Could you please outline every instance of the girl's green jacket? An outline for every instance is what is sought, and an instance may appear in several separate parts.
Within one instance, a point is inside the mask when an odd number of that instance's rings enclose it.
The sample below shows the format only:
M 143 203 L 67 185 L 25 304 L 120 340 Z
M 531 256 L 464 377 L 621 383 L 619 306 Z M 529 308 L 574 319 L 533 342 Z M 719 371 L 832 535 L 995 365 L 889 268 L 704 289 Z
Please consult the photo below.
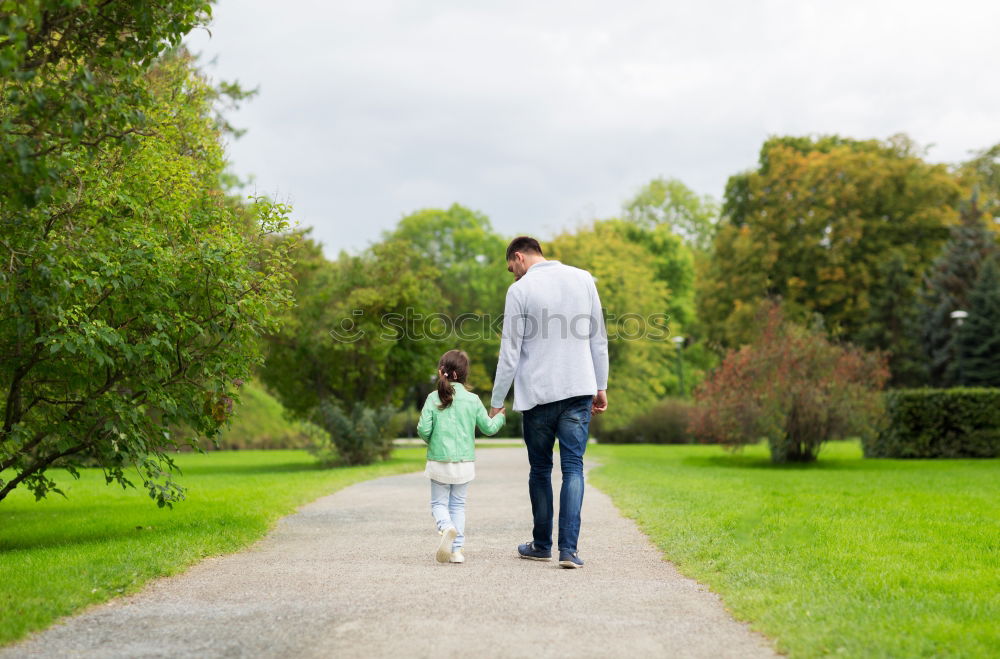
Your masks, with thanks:
M 428 445 L 427 460 L 449 462 L 474 461 L 475 430 L 477 426 L 485 435 L 494 435 L 503 425 L 506 417 L 501 413 L 490 419 L 482 400 L 459 383 L 452 383 L 454 395 L 452 404 L 443 410 L 439 409 L 440 400 L 437 390 L 430 393 L 425 401 L 417 427 L 417 433 Z

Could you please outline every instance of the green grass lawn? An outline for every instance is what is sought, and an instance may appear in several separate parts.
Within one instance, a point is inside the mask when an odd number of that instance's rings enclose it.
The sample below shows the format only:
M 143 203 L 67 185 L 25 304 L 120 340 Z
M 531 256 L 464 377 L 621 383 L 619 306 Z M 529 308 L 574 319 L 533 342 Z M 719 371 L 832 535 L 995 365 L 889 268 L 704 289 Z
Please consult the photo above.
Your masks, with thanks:
M 772 466 L 762 445 L 734 455 L 712 446 L 593 446 L 587 453 L 604 464 L 592 472 L 592 482 L 610 495 L 623 513 L 634 518 L 683 573 L 712 587 L 737 617 L 751 622 L 754 628 L 777 640 L 778 648 L 795 656 L 1000 656 L 1000 460 L 863 460 L 857 443 L 837 442 L 825 447 L 818 463 L 804 466 Z
M 105 485 L 99 470 L 84 470 L 79 482 L 59 471 L 52 473 L 68 498 L 53 495 L 38 504 L 28 491 L 16 491 L 0 504 L 0 645 L 9 643 L 85 606 L 136 590 L 149 579 L 178 572 L 203 557 L 236 551 L 264 535 L 280 517 L 290 513 L 302 504 L 353 483 L 375 477 L 417 470 L 424 466 L 424 449 L 398 449 L 391 460 L 373 466 L 324 470 L 304 451 L 254 451 L 180 455 L 176 458 L 184 473 L 178 480 L 187 487 L 187 499 L 171 509 L 159 509 L 144 491 Z

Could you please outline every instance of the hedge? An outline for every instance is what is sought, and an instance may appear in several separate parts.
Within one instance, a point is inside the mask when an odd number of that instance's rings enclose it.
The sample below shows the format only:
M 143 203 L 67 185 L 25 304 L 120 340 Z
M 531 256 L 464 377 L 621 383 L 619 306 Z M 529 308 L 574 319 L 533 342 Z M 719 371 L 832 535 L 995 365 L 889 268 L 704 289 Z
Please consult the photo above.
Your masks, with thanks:
M 694 440 L 688 430 L 692 402 L 686 399 L 676 398 L 667 398 L 662 400 L 646 412 L 634 418 L 625 426 L 613 429 L 604 429 L 599 416 L 592 426 L 593 433 L 597 438 L 599 443 L 612 444 L 646 443 L 657 444 L 673 444 L 692 443 Z
M 910 389 L 892 390 L 885 393 L 886 413 L 885 423 L 879 433 L 863 441 L 864 456 L 876 458 L 934 458 L 995 457 L 1000 455 L 1000 388 L 954 388 L 950 389 Z

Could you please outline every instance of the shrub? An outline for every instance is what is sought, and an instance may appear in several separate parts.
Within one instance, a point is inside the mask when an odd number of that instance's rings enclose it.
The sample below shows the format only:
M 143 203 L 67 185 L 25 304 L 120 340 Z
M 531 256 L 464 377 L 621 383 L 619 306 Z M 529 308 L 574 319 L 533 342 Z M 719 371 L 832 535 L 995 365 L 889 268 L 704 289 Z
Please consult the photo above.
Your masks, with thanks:
M 680 398 L 667 398 L 662 400 L 649 410 L 633 419 L 623 427 L 608 429 L 603 428 L 599 416 L 595 420 L 595 435 L 601 443 L 623 444 L 628 443 L 673 444 L 691 443 L 693 438 L 688 429 L 692 405 L 690 401 Z
M 315 434 L 307 449 L 325 465 L 360 465 L 369 464 L 377 460 L 388 458 L 392 450 L 392 443 L 398 431 L 398 427 L 394 421 L 396 409 L 391 406 L 370 408 L 360 403 L 355 403 L 348 414 L 338 400 L 324 399 L 317 408 L 315 416 L 317 423 L 328 435 Z
M 728 352 L 722 363 L 699 387 L 695 397 L 698 404 L 692 414 L 691 431 L 699 440 L 723 443 L 735 448 L 767 438 L 772 460 L 777 463 L 814 461 L 823 441 L 857 435 L 866 437 L 874 431 L 881 414 L 881 397 L 878 393 L 889 375 L 884 354 L 833 344 L 817 329 L 807 329 L 786 321 L 778 303 L 768 302 L 757 315 L 758 337 L 750 344 Z
M 917 389 L 888 391 L 885 396 L 886 418 L 880 433 L 863 440 L 864 456 L 876 458 L 929 458 L 1000 457 L 1000 389 L 974 388 L 955 388 L 951 389 Z

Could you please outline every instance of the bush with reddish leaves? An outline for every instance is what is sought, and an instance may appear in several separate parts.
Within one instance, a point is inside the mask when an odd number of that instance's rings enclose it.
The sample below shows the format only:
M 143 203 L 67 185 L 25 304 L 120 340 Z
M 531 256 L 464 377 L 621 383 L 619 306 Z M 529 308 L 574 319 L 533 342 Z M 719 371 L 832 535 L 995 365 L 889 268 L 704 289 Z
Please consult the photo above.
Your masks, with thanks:
M 814 461 L 823 441 L 854 436 L 865 437 L 876 431 L 882 417 L 882 399 L 880 391 L 889 377 L 886 355 L 830 342 L 821 331 L 804 328 L 785 319 L 779 304 L 768 302 L 756 316 L 758 332 L 753 342 L 727 354 L 722 363 L 696 390 L 690 430 L 698 441 L 724 444 L 736 448 L 765 439 L 769 442 L 772 461 L 777 463 Z

